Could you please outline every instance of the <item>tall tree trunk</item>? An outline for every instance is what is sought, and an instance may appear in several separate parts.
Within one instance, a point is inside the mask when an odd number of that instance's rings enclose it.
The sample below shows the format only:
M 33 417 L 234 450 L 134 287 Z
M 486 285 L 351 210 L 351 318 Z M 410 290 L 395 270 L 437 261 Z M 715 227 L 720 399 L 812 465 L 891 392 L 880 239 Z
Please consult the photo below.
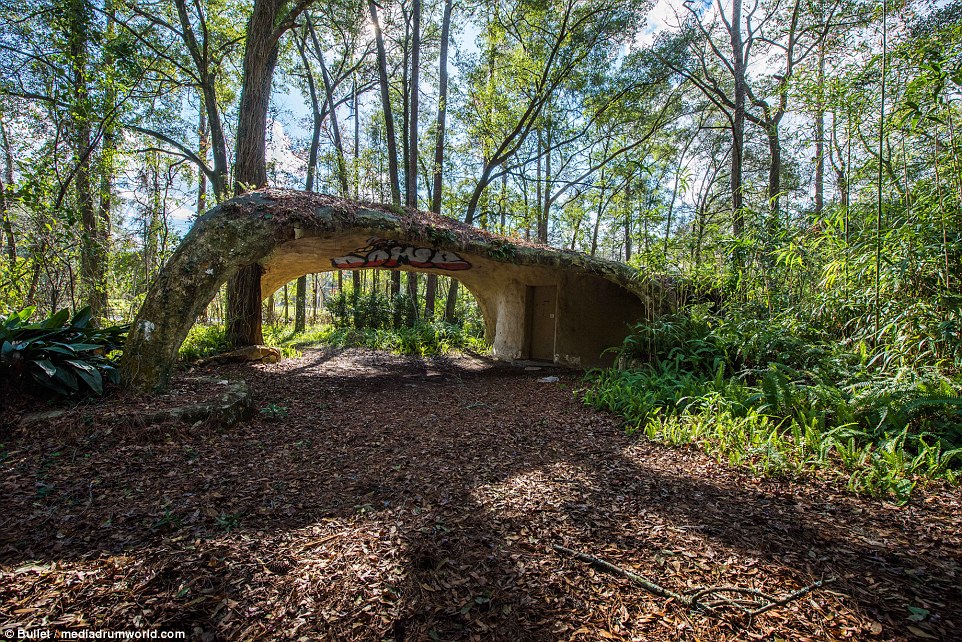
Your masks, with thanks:
M 356 74 L 353 81 L 352 96 L 352 114 L 354 121 L 354 132 L 353 153 L 354 169 L 353 173 L 354 185 L 354 198 L 359 200 L 360 194 L 360 157 L 359 153 L 360 145 L 360 129 L 359 106 L 359 101 Z
M 322 122 L 322 116 L 315 84 L 305 50 L 306 39 L 309 34 L 319 58 L 322 54 L 312 24 L 308 15 L 303 39 L 299 43 L 299 51 L 305 71 L 305 75 L 307 79 L 312 112 L 312 135 L 306 172 L 305 190 L 313 193 L 316 173 Z M 297 278 L 295 301 L 295 332 L 303 332 L 306 326 L 306 301 L 307 275 Z M 345 182 L 341 186 L 346 196 L 346 170 L 343 166 L 343 150 L 340 149 L 339 156 L 341 162 L 338 174 Z M 333 102 L 329 102 L 332 119 L 332 124 L 337 132 L 336 120 L 334 116 Z M 329 83 L 325 77 L 325 87 L 330 101 L 330 94 Z M 338 135 L 335 139 L 336 146 L 340 148 L 340 139 Z M 315 302 L 315 319 L 316 317 L 316 300 Z
M 814 196 L 814 214 L 817 216 L 821 215 L 824 205 L 824 174 L 825 162 L 824 139 L 824 127 L 825 111 L 824 102 L 825 46 L 824 39 L 819 45 L 817 85 L 819 95 L 817 103 L 815 121 L 815 155 Z
M 382 107 L 385 123 L 388 153 L 389 175 L 392 203 L 396 207 L 401 204 L 397 146 L 393 116 L 390 99 L 385 45 L 377 14 L 377 6 L 374 0 L 369 0 L 368 6 L 374 29 L 377 52 L 377 63 Z
M 742 166 L 744 150 L 745 120 L 747 89 L 745 54 L 741 30 L 742 0 L 732 0 L 732 18 L 728 29 L 733 53 L 734 105 L 732 120 L 733 146 L 731 164 L 732 231 L 736 241 L 735 250 L 732 255 L 732 260 L 735 270 L 740 270 L 744 263 L 743 252 L 738 242 L 744 233 L 743 186 L 743 173 Z
M 768 195 L 769 207 L 767 231 L 769 244 L 773 242 L 781 223 L 780 219 L 781 169 L 782 165 L 780 137 L 777 122 L 770 124 L 766 132 L 769 149 L 770 161 L 768 183 Z
M 437 129 L 434 160 L 433 180 L 430 210 L 436 213 L 441 212 L 445 139 L 446 113 L 448 86 L 448 72 L 447 67 L 451 17 L 453 4 L 452 0 L 445 0 L 441 36 L 439 66 L 439 90 L 437 120 Z M 425 317 L 430 320 L 434 318 L 436 303 L 436 296 L 438 280 L 437 274 L 428 274 L 425 297 Z
M 204 98 L 204 105 L 207 115 L 207 124 L 210 136 L 209 140 L 210 148 L 214 161 L 214 179 L 211 186 L 214 193 L 215 200 L 219 202 L 229 197 L 228 183 L 229 175 L 229 167 L 226 136 L 223 127 L 220 116 L 219 108 L 216 102 L 216 91 L 214 85 L 215 80 L 212 76 L 202 89 Z
M 200 100 L 198 131 L 198 156 L 201 160 L 206 162 L 210 149 L 209 128 L 207 122 L 207 114 L 205 109 L 203 95 Z M 198 217 L 202 215 L 206 211 L 207 205 L 207 176 L 203 169 L 198 169 L 198 188 L 197 207 L 196 212 Z
M 303 275 L 297 279 L 296 283 L 295 298 L 295 332 L 303 332 L 306 324 L 306 312 L 307 276 Z
M 596 219 L 593 227 L 590 254 L 593 258 L 596 255 L 598 242 L 599 231 L 605 205 L 605 193 L 606 189 L 604 168 L 602 167 L 600 175 L 600 192 L 598 198 L 598 206 Z
M 393 304 L 393 319 L 392 317 L 393 328 L 401 327 L 403 319 L 402 310 L 400 306 L 401 278 L 401 272 L 397 269 L 391 271 L 390 288 L 390 297 Z
M 448 86 L 448 72 L 447 67 L 452 7 L 452 0 L 445 0 L 441 36 L 439 66 L 439 92 L 437 118 L 437 129 L 435 149 L 433 183 L 430 210 L 439 214 L 441 210 L 443 177 L 443 167 L 445 140 L 446 114 Z
M 313 193 L 315 180 L 323 118 L 315 83 L 306 54 L 303 40 L 301 40 L 299 49 L 308 85 L 312 114 L 312 134 L 306 171 L 306 179 L 305 190 Z
M 3 180 L 0 180 L 0 214 L 7 258 L 11 265 L 16 262 L 17 256 L 16 240 L 12 224 L 12 213 L 10 199 L 8 192 L 12 192 L 14 183 L 13 158 L 8 137 L 2 119 L 0 119 L 0 140 L 3 146 L 4 163 Z
M 419 81 L 421 0 L 413 0 L 412 11 L 412 33 L 410 58 L 411 62 L 408 118 L 409 122 L 408 145 L 409 158 L 407 165 L 408 170 L 406 176 L 406 206 L 417 208 L 418 125 L 419 107 Z
M 540 208 L 538 222 L 538 242 L 548 245 L 548 235 L 549 219 L 551 200 L 551 134 L 550 125 L 546 130 L 545 154 L 544 189 L 544 202 L 538 207 Z
M 248 25 L 243 70 L 243 82 L 238 117 L 234 180 L 235 195 L 267 185 L 266 152 L 266 130 L 272 80 L 278 57 L 278 42 L 274 33 L 275 23 L 286 0 L 255 0 L 251 17 Z
M 416 210 L 418 206 L 418 188 L 417 184 L 419 148 L 418 139 L 419 105 L 419 75 L 421 36 L 420 30 L 421 12 L 421 0 L 413 0 L 412 11 L 412 25 L 410 63 L 409 104 L 408 113 L 408 159 L 406 165 L 405 184 L 405 205 Z M 407 277 L 408 292 L 416 319 L 418 315 L 418 273 L 409 271 Z
M 401 115 L 400 119 L 401 131 L 401 166 L 400 170 L 403 174 L 403 196 L 405 205 L 408 205 L 408 187 L 411 170 L 410 161 L 409 130 L 410 96 L 410 68 L 409 64 L 411 49 L 411 20 L 406 8 L 406 2 L 401 2 L 401 9 L 405 27 L 402 48 L 401 81 Z
M 418 311 L 418 274 L 415 272 L 407 272 L 407 276 L 406 280 L 407 282 L 408 296 L 410 297 L 412 309 L 416 320 L 419 316 Z
M 361 293 L 362 284 L 361 283 L 361 270 L 353 270 L 351 274 L 352 278 L 352 292 L 351 296 L 352 304 L 352 320 L 354 327 L 359 327 L 359 300 Z
M 624 221 L 624 236 L 625 258 L 625 262 L 631 261 L 632 253 L 632 228 L 631 205 L 632 190 L 630 184 L 626 186 Z
M 445 322 L 453 324 L 456 322 L 456 306 L 459 294 L 458 282 L 455 278 L 451 278 L 451 283 L 448 292 L 445 305 Z
M 215 200 L 220 201 L 228 197 L 228 166 L 227 145 L 216 96 L 216 75 L 211 69 L 210 50 L 203 10 L 199 5 L 194 5 L 197 9 L 203 28 L 204 43 L 198 42 L 190 18 L 186 0 L 175 0 L 181 27 L 180 33 L 194 62 L 200 83 L 201 108 L 206 114 L 207 126 L 210 136 L 209 143 L 214 160 L 212 184 Z M 199 158 L 206 161 L 206 153 Z
M 338 122 L 332 82 L 323 57 L 323 53 L 312 22 L 308 14 L 306 23 L 315 53 L 321 67 L 322 79 L 325 89 L 327 107 L 329 116 L 331 120 L 331 129 L 332 139 L 335 147 L 338 183 L 341 190 L 341 196 L 349 197 L 349 190 L 346 159 Z M 304 62 L 307 75 L 311 75 L 305 57 Z M 313 80 L 309 79 L 309 84 L 313 86 Z M 315 96 L 312 100 L 317 100 Z
M 100 231 L 98 242 L 98 262 L 104 272 L 102 278 L 102 286 L 104 294 L 105 315 L 109 314 L 109 298 L 107 294 L 107 279 L 106 272 L 109 262 L 111 244 L 113 197 L 114 184 L 116 169 L 117 139 L 117 128 L 112 118 L 103 124 L 101 152 L 99 165 L 100 179 L 100 202 L 98 227 Z M 106 47 L 103 63 L 105 68 L 109 69 L 104 96 L 103 113 L 113 113 L 117 108 L 117 92 L 113 69 L 115 61 L 109 47 Z M 105 0 L 104 11 L 106 18 L 105 37 L 108 43 L 116 37 L 116 24 L 114 4 L 113 0 Z
M 278 43 L 274 33 L 275 24 L 286 0 L 255 0 L 251 17 L 248 24 L 243 71 L 243 81 L 238 118 L 234 174 L 235 193 L 240 194 L 250 189 L 265 186 L 267 182 L 266 157 L 266 129 L 272 79 L 278 56 Z M 261 315 L 261 266 L 254 264 L 240 268 L 228 282 L 226 339 L 234 347 L 263 343 Z
M 425 295 L 425 307 L 424 318 L 429 321 L 433 320 L 435 314 L 438 283 L 438 276 L 433 273 L 429 273 L 426 278 Z
M 90 150 L 92 142 L 90 125 L 93 109 L 89 94 L 87 72 L 88 59 L 87 44 L 90 39 L 90 8 L 86 0 L 71 0 L 69 7 L 68 45 L 71 69 L 72 93 L 72 130 L 76 171 L 74 177 L 77 210 L 80 216 L 81 226 L 80 254 L 81 258 L 81 283 L 84 299 L 91 309 L 92 317 L 99 322 L 105 314 L 107 299 L 103 253 L 100 242 L 101 238 L 95 206 L 92 184 Z

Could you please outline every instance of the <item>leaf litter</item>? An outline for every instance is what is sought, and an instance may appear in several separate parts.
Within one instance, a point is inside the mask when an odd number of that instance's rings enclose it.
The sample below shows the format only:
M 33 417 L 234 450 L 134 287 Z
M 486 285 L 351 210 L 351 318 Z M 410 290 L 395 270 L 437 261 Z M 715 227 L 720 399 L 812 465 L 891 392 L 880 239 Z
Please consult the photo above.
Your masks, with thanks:
M 538 374 L 471 356 L 418 359 L 370 351 L 323 349 L 278 364 L 221 366 L 205 374 L 249 383 L 256 408 L 274 408 L 230 428 L 209 425 L 152 427 L 141 431 L 111 430 L 109 420 L 85 422 L 83 431 L 6 429 L 0 454 L 0 628 L 185 629 L 194 640 L 871 640 L 962 639 L 962 517 L 959 488 L 931 487 L 905 508 L 853 495 L 825 480 L 757 480 L 692 450 L 667 448 L 625 435 L 617 418 L 582 406 L 576 395 L 578 374 L 559 370 L 557 384 L 545 387 Z M 553 545 L 581 551 L 684 595 L 706 586 L 730 586 L 783 596 L 831 575 L 838 581 L 756 617 L 707 617 L 553 550 Z

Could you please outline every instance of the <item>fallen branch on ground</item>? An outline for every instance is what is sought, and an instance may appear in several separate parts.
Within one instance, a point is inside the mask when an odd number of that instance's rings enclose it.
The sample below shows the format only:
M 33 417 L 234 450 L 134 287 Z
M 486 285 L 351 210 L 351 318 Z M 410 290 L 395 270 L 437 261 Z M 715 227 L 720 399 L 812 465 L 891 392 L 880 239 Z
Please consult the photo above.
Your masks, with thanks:
M 559 545 L 551 545 L 555 551 L 569 555 L 596 568 L 628 579 L 656 596 L 674 600 L 689 609 L 707 614 L 714 614 L 720 609 L 731 608 L 753 617 L 801 598 L 816 589 L 835 581 L 834 577 L 820 580 L 781 597 L 777 597 L 755 589 L 730 586 L 718 586 L 695 589 L 687 594 L 681 594 L 666 588 L 638 574 L 591 555 L 573 550 Z

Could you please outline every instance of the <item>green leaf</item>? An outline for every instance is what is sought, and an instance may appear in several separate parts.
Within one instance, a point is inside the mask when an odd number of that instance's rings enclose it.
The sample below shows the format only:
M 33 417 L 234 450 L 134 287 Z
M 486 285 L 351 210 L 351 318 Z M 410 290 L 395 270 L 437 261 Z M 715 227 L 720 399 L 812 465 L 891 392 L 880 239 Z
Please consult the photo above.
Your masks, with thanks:
M 67 360 L 66 362 L 75 368 L 75 374 L 82 380 L 98 395 L 103 395 L 103 382 L 101 374 L 96 368 L 85 362 L 76 360 Z
M 79 329 L 88 327 L 90 321 L 92 316 L 90 306 L 86 306 L 77 312 L 72 319 L 70 325 L 74 328 Z
M 43 321 L 39 326 L 43 329 L 51 329 L 64 327 L 69 318 L 69 310 L 65 308 Z
M 108 365 L 102 367 L 103 374 L 106 375 L 108 382 L 114 385 L 120 385 L 120 373 L 118 369 Z
M 56 376 L 57 372 L 57 368 L 51 361 L 43 359 L 39 359 L 32 362 L 43 371 L 48 377 L 52 378 Z
M 57 383 L 61 384 L 66 388 L 75 392 L 79 390 L 79 384 L 75 375 L 73 375 L 71 371 L 65 368 L 57 368 L 53 378 Z
M 42 349 L 46 352 L 65 355 L 68 356 L 76 356 L 76 352 L 69 345 L 61 344 L 51 344 Z
M 76 352 L 83 352 L 104 349 L 104 344 L 84 343 L 75 343 L 68 345 Z
M 911 621 L 916 622 L 920 622 L 926 619 L 929 615 L 930 611 L 924 608 L 911 606 L 907 606 L 908 611 L 912 614 L 907 618 Z

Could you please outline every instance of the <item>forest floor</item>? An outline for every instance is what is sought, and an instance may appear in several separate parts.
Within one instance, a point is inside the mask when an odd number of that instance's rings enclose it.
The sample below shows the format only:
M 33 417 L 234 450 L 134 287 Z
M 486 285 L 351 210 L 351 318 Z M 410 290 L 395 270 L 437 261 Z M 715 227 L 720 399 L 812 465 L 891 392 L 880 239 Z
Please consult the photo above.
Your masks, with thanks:
M 5 428 L 0 460 L 0 628 L 179 629 L 198 640 L 834 640 L 962 639 L 962 504 L 958 487 L 921 490 L 905 508 L 851 494 L 827 480 L 757 480 L 693 450 L 668 449 L 625 434 L 616 417 L 586 408 L 573 393 L 581 384 L 579 372 L 519 369 L 473 356 L 421 359 L 361 350 L 318 349 L 279 364 L 223 366 L 210 373 L 219 378 L 248 380 L 257 410 L 253 419 L 227 429 L 206 425 L 139 428 L 123 421 L 63 419 L 48 430 Z M 591 554 L 678 592 L 705 585 L 732 585 L 782 595 L 830 575 L 838 581 L 751 620 L 730 614 L 710 618 L 553 550 L 553 543 Z M 104 409 L 150 401 L 116 397 L 100 402 Z M 561 377 L 559 382 L 539 382 L 547 373 Z

